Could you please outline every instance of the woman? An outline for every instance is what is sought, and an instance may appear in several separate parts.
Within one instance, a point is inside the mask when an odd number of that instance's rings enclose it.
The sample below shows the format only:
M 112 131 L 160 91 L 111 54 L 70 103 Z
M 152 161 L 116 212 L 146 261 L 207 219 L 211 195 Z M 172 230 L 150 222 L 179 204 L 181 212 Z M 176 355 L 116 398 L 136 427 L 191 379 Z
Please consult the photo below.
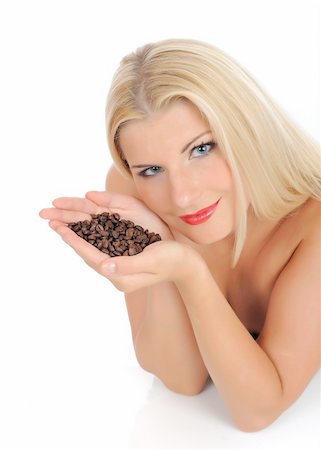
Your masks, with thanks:
M 173 39 L 147 45 L 124 58 L 113 79 L 107 102 L 106 113 L 108 141 L 114 163 L 107 176 L 106 192 L 88 192 L 84 198 L 60 198 L 53 201 L 54 208 L 43 209 L 40 214 L 61 237 L 94 269 L 113 283 L 125 296 L 137 360 L 143 368 L 159 377 L 168 388 L 188 396 L 201 392 L 210 376 L 223 398 L 236 426 L 245 431 L 255 431 L 268 426 L 300 396 L 320 366 L 320 271 L 320 162 L 317 144 L 293 124 L 240 65 L 217 48 L 195 40 Z M 76 235 L 64 224 L 87 219 L 106 210 L 115 213 L 161 235 L 162 240 L 147 247 L 139 255 L 110 258 Z

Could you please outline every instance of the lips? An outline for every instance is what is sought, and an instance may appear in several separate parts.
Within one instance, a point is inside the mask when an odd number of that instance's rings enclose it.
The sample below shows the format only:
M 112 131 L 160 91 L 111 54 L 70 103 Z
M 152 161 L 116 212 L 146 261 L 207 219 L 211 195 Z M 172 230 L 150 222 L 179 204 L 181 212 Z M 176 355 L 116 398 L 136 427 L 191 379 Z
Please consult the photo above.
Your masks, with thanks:
M 191 225 L 197 225 L 206 222 L 211 217 L 218 205 L 220 201 L 220 198 L 217 202 L 211 205 L 206 208 L 202 209 L 191 215 L 187 215 L 179 216 L 183 221 Z

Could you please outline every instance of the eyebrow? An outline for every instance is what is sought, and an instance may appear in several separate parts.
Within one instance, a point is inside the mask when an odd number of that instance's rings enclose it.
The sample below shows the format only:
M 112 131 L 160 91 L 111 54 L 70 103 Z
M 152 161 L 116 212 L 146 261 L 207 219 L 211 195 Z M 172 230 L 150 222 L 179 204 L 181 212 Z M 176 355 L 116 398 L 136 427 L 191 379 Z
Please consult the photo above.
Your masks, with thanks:
M 211 130 L 206 130 L 195 137 L 188 143 L 184 146 L 181 152 L 182 155 L 190 146 L 192 144 L 198 139 L 204 135 L 211 133 Z M 141 168 L 150 167 L 154 165 L 152 164 L 138 164 L 140 165 L 136 165 L 130 166 L 131 170 L 133 168 Z

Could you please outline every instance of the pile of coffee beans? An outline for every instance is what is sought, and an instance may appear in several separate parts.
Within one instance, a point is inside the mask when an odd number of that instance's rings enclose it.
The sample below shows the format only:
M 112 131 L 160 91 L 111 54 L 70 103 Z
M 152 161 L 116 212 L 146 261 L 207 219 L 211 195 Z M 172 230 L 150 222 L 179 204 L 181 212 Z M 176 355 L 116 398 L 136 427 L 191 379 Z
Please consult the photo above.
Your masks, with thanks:
M 91 215 L 92 220 L 88 220 L 70 223 L 67 226 L 79 236 L 102 251 L 110 256 L 131 256 L 142 252 L 145 247 L 161 239 L 160 235 L 149 231 L 129 220 L 121 219 L 118 213 L 110 214 L 106 212 L 96 215 Z

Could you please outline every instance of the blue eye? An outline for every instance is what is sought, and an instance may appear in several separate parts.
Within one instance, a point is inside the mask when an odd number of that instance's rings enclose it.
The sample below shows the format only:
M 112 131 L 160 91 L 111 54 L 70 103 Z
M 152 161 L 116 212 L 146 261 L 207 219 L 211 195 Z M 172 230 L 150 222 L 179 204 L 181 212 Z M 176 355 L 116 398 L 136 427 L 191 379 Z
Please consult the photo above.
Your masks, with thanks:
M 197 153 L 197 157 L 200 156 L 205 156 L 214 148 L 215 144 L 214 142 L 210 142 L 206 143 L 203 143 L 195 147 L 191 150 L 191 154 L 195 151 L 199 153 Z
M 203 143 L 199 145 L 194 147 L 190 152 L 191 155 L 194 152 L 198 152 L 196 155 L 197 158 L 201 156 L 206 156 L 216 147 L 216 143 L 212 141 L 207 143 Z M 162 168 L 158 166 L 151 166 L 138 173 L 139 176 L 144 177 L 152 177 L 156 175 L 162 171 Z
M 160 167 L 158 166 L 152 166 L 138 173 L 139 176 L 148 177 L 156 175 L 159 171 Z M 148 173 L 149 172 L 151 173 Z

